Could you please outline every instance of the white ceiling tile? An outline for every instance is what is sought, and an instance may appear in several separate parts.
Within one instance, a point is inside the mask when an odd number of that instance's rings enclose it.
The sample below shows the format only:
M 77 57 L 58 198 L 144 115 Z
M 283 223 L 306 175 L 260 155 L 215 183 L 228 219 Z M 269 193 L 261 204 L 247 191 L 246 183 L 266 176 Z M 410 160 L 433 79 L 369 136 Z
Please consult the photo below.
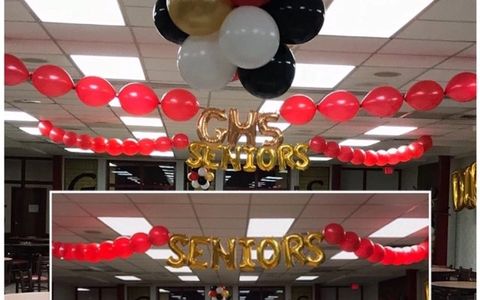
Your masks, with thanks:
M 23 1 L 5 1 L 5 9 L 4 16 L 6 21 L 27 21 L 31 22 L 35 20 L 34 19 L 27 9 Z
M 17 53 L 22 53 L 43 54 L 62 54 L 60 50 L 55 43 L 49 40 L 31 40 L 11 39 L 7 39 L 5 43 L 5 49 L 6 53 L 16 54 Z
M 348 37 L 343 37 L 323 36 L 319 35 L 311 41 L 306 43 L 299 46 L 299 49 L 304 50 L 342 52 L 358 52 L 369 53 L 374 52 L 380 48 L 384 43 L 388 41 L 387 39 L 370 38 Z
M 327 64 L 350 65 L 359 65 L 371 55 L 368 53 L 349 53 L 333 52 L 311 51 L 306 51 L 300 50 L 294 52 L 295 58 L 297 63 L 318 64 Z
M 169 45 L 171 42 L 162 37 L 158 31 L 152 26 L 148 26 L 150 27 L 133 27 L 132 30 L 136 40 L 138 44 L 158 44 Z
M 142 26 L 148 27 L 152 27 L 154 23 L 152 10 L 153 12 L 153 6 L 151 7 L 136 7 L 131 6 L 133 7 L 126 7 L 125 11 L 127 16 L 128 21 L 128 25 L 133 26 L 139 27 Z
M 364 64 L 366 66 L 391 67 L 421 68 L 428 68 L 432 67 L 440 62 L 447 57 L 441 56 L 427 56 L 407 55 L 385 54 L 375 54 L 367 60 Z
M 46 23 L 45 27 L 52 36 L 57 40 L 72 41 L 96 42 L 101 41 L 101 42 L 128 43 L 133 43 L 132 35 L 127 27 L 117 26 L 86 25 L 72 24 L 66 24 Z
M 5 22 L 5 37 L 15 39 L 42 39 L 49 40 L 50 38 L 39 24 L 30 22 Z
M 455 1 L 445 0 L 435 1 L 424 13 L 421 14 L 419 18 L 423 20 L 453 21 L 458 21 L 463 22 L 467 21 L 474 22 L 476 21 L 476 0 L 459 0 Z
M 466 71 L 471 71 L 475 72 L 476 68 L 476 59 L 473 57 L 453 57 L 435 67 L 441 69 L 452 69 Z
M 110 56 L 121 56 L 138 57 L 139 55 L 138 51 L 133 43 L 114 43 L 96 42 L 93 48 L 91 42 L 64 41 L 59 41 L 60 46 L 66 53 L 71 54 L 91 55 Z
M 394 39 L 379 51 L 379 53 L 390 54 L 422 55 L 435 56 L 449 56 L 454 54 L 472 45 L 471 43 L 465 42 L 434 41 L 426 40 L 397 39 Z
M 401 32 L 398 37 L 410 39 L 438 40 L 455 41 L 476 41 L 476 24 L 472 22 L 449 22 L 427 21 L 414 21 Z

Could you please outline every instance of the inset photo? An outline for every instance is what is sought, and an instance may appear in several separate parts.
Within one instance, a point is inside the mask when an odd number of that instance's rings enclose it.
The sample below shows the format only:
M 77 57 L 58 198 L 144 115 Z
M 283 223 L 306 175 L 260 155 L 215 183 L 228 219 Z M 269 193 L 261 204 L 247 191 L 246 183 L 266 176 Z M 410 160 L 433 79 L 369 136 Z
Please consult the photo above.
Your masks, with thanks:
M 116 193 L 82 192 L 51 192 L 52 268 L 53 299 L 72 300 L 174 300 L 229 300 L 294 300 L 428 299 L 429 290 L 430 224 L 430 193 L 424 192 L 395 193 L 365 192 L 313 193 L 309 192 L 279 193 L 240 192 L 232 193 L 122 192 Z

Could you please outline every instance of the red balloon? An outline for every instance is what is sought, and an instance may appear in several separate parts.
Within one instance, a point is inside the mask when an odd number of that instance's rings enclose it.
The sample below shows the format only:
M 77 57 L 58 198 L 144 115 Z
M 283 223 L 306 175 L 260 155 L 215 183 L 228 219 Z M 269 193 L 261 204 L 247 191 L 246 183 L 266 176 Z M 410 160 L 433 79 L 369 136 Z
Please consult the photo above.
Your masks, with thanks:
M 173 89 L 163 95 L 160 103 L 162 110 L 167 117 L 173 120 L 178 121 L 185 121 L 189 120 L 195 116 L 199 110 L 199 103 L 196 97 L 192 93 L 187 90 L 183 89 Z
M 404 146 L 400 146 L 397 151 L 399 159 L 402 162 L 407 162 L 411 160 L 413 155 L 413 154 L 408 146 L 402 145 Z
M 384 258 L 381 261 L 382 264 L 385 265 L 392 265 L 395 259 L 396 254 L 391 247 L 388 246 L 384 248 L 385 252 Z
M 99 244 L 97 243 L 89 243 L 91 244 L 87 244 L 85 252 L 85 260 L 89 262 L 96 263 L 100 261 L 100 255 Z
M 94 76 L 88 76 L 79 80 L 75 88 L 76 93 L 78 97 L 83 103 L 87 105 L 96 107 L 105 105 L 109 103 L 115 96 L 116 92 L 113 86 L 106 80 L 102 78 Z
M 139 146 L 139 153 L 143 155 L 150 155 L 155 149 L 155 145 L 154 141 L 148 138 L 143 138 L 145 139 L 142 139 L 138 142 Z
M 158 106 L 159 100 L 157 96 L 153 90 L 149 87 L 141 83 L 131 83 L 124 86 L 120 91 L 118 95 L 119 100 L 122 108 L 127 112 L 134 115 L 143 115 L 147 114 L 151 112 Z
M 388 156 L 388 164 L 393 165 L 399 164 L 400 160 L 397 149 L 393 148 L 389 148 L 391 149 L 387 150 Z
M 52 65 L 43 65 L 35 70 L 32 75 L 32 83 L 39 92 L 46 96 L 51 97 L 58 97 L 64 95 L 73 89 L 74 85 L 73 81 L 69 74 L 62 68 Z
M 107 139 L 106 139 L 102 136 L 98 136 L 93 139 L 92 150 L 97 153 L 104 153 L 106 150 L 106 145 L 108 141 Z
M 150 236 L 145 233 L 135 233 L 131 238 L 131 246 L 132 250 L 136 253 L 144 253 L 148 250 L 149 250 L 151 246 L 151 242 L 149 241 L 149 237 Z
M 199 176 L 197 172 L 191 171 L 193 172 L 188 173 L 187 179 L 188 178 L 190 181 L 194 181 L 199 179 Z
M 101 243 L 99 247 L 99 251 L 100 259 L 103 260 L 109 261 L 114 259 L 116 256 L 114 250 L 113 242 L 111 241 L 105 241 Z
M 29 78 L 29 72 L 27 68 L 23 62 L 18 58 L 10 54 L 5 54 L 5 75 L 4 73 L 5 79 L 5 85 L 10 86 L 17 85 L 25 81 Z
M 344 241 L 340 244 L 340 248 L 345 251 L 349 252 L 353 252 L 357 250 L 359 248 L 360 244 L 360 239 L 356 233 L 348 231 L 348 232 L 345 233 L 345 237 Z
M 178 133 L 177 135 L 176 133 L 172 139 L 172 141 L 173 147 L 177 149 L 183 149 L 189 146 L 189 141 L 188 136 L 182 133 Z
M 326 145 L 324 153 L 326 156 L 334 158 L 338 156 L 340 152 L 340 149 L 339 144 L 333 141 L 329 141 L 331 142 L 327 142 Z
M 326 142 L 324 138 L 320 136 L 316 136 L 312 138 L 311 138 L 309 142 L 309 149 L 313 151 L 315 153 L 320 154 L 324 152 L 326 147 Z
M 118 139 L 114 138 L 110 138 L 112 139 L 109 139 L 106 145 L 105 150 L 107 153 L 113 156 L 118 156 L 123 153 L 123 148 L 122 141 Z
M 74 260 L 76 256 L 76 246 L 73 244 L 69 243 L 65 243 L 64 245 L 64 249 L 63 258 L 66 260 Z
M 72 147 L 76 145 L 77 143 L 77 134 L 73 132 L 68 131 L 64 133 L 63 139 L 63 143 L 68 147 Z
M 280 115 L 288 122 L 295 125 L 302 125 L 307 123 L 311 121 L 315 116 L 316 106 L 313 100 L 307 96 L 299 94 L 291 97 L 286 100 L 283 104 L 280 109 Z
M 325 97 L 320 102 L 317 107 L 319 112 L 327 118 L 332 121 L 337 122 L 341 122 L 349 120 L 353 118 L 358 112 L 360 105 L 358 100 L 356 96 L 351 93 L 346 91 L 341 90 L 332 92 Z
M 53 124 L 49 121 L 40 121 L 38 125 L 39 130 L 42 135 L 43 136 L 48 137 L 50 132 L 53 127 Z
M 340 152 L 337 158 L 339 160 L 346 163 L 351 161 L 353 157 L 353 149 L 349 146 L 340 146 Z
M 139 144 L 136 140 L 132 139 L 127 139 L 123 141 L 123 153 L 129 156 L 137 155 L 140 149 L 139 146 Z
M 149 240 L 152 245 L 157 246 L 162 246 L 168 243 L 169 237 L 169 233 L 168 229 L 162 226 L 154 226 L 149 232 Z
M 455 101 L 460 102 L 468 102 L 474 100 L 476 97 L 476 74 L 469 72 L 463 72 L 454 76 L 448 83 L 445 89 L 445 94 L 450 98 Z
M 75 259 L 80 261 L 84 261 L 85 259 L 85 255 L 87 247 L 86 246 L 88 245 L 81 243 L 75 245 L 76 250 L 75 251 Z
M 433 141 L 431 137 L 432 136 L 426 135 L 422 136 L 417 140 L 423 145 L 424 149 L 425 152 L 429 150 L 433 145 Z
M 413 142 L 408 146 L 412 153 L 412 158 L 416 159 L 420 158 L 423 154 L 424 152 L 424 148 L 423 144 L 417 141 Z
M 363 259 L 367 259 L 368 258 L 373 254 L 374 250 L 374 243 L 370 240 L 366 238 L 361 238 L 359 248 L 354 252 L 356 256 Z
M 368 150 L 365 152 L 365 156 L 364 165 L 367 166 L 372 166 L 376 165 L 376 164 L 378 160 L 378 156 L 376 152 L 372 150 Z
M 54 242 L 52 245 L 52 253 L 54 257 L 59 258 L 63 258 L 64 254 L 64 244 L 63 244 L 59 242 Z
M 392 264 L 396 266 L 399 266 L 405 264 L 406 260 L 406 254 L 403 250 L 402 248 L 395 248 L 394 251 L 395 255 L 394 256 L 394 260 Z
M 431 110 L 435 108 L 442 102 L 444 95 L 442 87 L 438 83 L 434 81 L 428 80 L 418 82 L 411 87 L 407 92 L 405 96 L 405 101 L 413 108 L 420 111 L 426 111 Z
M 77 139 L 79 147 L 84 150 L 89 150 L 92 148 L 93 142 L 93 138 L 90 136 L 86 134 L 79 135 Z
M 59 143 L 63 143 L 63 139 L 65 132 L 63 129 L 55 127 L 53 127 L 50 132 L 49 135 L 49 139 L 58 144 Z
M 341 244 L 345 239 L 346 235 L 344 230 L 342 226 L 338 224 L 333 223 L 326 226 L 323 233 L 324 237 L 328 244 Z
M 383 260 L 385 254 L 385 250 L 383 246 L 379 244 L 375 243 L 374 246 L 373 254 L 369 257 L 368 258 L 367 260 L 372 263 L 377 263 Z
M 255 6 L 259 7 L 264 5 L 271 1 L 269 0 L 233 0 L 231 1 L 234 6 Z
M 364 150 L 359 148 L 355 148 L 354 150 L 353 148 L 353 154 L 352 158 L 350 162 L 355 165 L 358 165 L 363 164 L 364 160 L 365 160 L 366 154 Z
M 392 117 L 398 112 L 401 107 L 403 103 L 403 95 L 396 89 L 392 87 L 388 86 L 382 86 L 373 89 L 363 99 L 361 104 L 362 108 L 366 110 L 370 115 L 382 117 Z
M 113 248 L 116 255 L 117 256 L 121 258 L 125 259 L 129 257 L 133 254 L 133 251 L 130 244 L 130 239 L 126 237 L 119 237 L 114 240 L 113 244 Z
M 388 164 L 389 159 L 388 152 L 384 150 L 378 150 L 377 153 L 377 160 L 376 165 L 379 166 L 384 166 Z
M 173 144 L 172 146 L 172 141 L 167 137 L 159 137 L 159 138 L 155 140 L 155 149 L 158 151 L 164 152 L 167 151 L 171 151 Z

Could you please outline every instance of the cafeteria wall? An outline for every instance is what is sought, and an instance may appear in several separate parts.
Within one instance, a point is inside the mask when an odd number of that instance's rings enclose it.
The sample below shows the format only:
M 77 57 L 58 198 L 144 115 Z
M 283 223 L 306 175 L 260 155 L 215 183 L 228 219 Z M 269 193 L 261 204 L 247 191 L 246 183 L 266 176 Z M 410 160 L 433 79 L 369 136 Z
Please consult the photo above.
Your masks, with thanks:
M 52 300 L 75 300 L 76 298 L 76 287 L 73 286 L 66 283 L 60 282 L 53 282 L 53 291 L 52 296 L 53 294 Z

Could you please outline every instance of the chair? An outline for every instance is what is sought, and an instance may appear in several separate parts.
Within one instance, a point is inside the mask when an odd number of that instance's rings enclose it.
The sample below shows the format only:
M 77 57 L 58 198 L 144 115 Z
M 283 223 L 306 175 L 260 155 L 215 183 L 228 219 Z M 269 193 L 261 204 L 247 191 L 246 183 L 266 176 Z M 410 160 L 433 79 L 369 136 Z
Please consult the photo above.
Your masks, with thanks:
M 34 273 L 32 276 L 33 286 L 34 290 L 36 288 L 39 292 L 43 290 L 49 290 L 49 257 L 47 256 L 42 256 L 41 254 L 37 254 L 36 257 L 35 264 Z
M 471 278 L 472 272 L 472 268 L 468 269 L 463 269 L 465 268 L 461 267 L 457 270 L 456 277 L 458 281 L 470 281 L 472 277 Z
M 31 270 L 18 270 L 14 272 L 15 284 L 15 292 L 19 294 L 19 291 L 23 293 L 28 292 L 32 292 L 34 291 Z

